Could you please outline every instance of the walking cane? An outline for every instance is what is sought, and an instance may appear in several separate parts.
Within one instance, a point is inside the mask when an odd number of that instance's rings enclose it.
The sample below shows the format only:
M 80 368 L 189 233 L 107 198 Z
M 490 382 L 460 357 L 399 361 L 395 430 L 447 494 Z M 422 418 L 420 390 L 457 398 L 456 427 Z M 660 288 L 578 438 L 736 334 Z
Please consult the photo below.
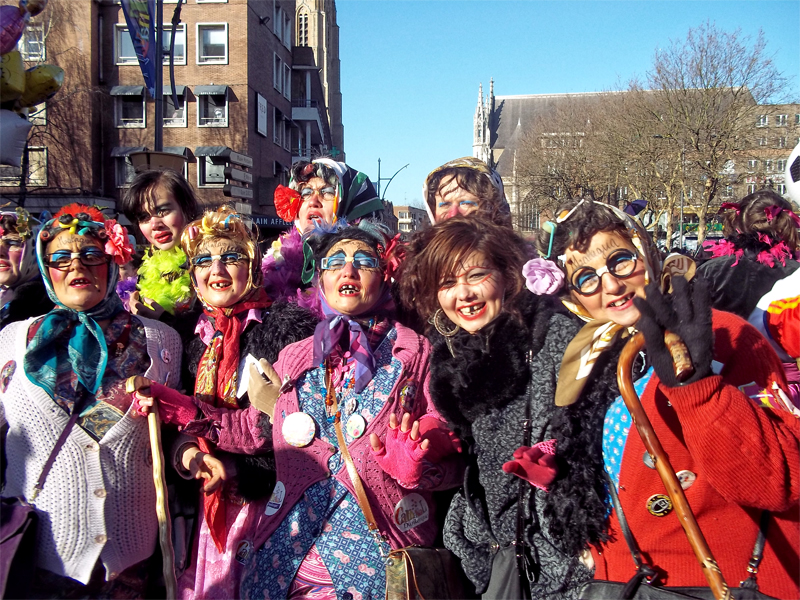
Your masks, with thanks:
M 164 459 L 161 440 L 160 420 L 158 413 L 158 404 L 154 402 L 148 413 L 147 418 L 153 466 L 153 476 L 156 493 L 156 513 L 158 522 L 159 538 L 163 561 L 162 568 L 167 600 L 175 600 L 177 596 L 177 585 L 174 567 L 174 550 L 172 540 L 172 529 L 168 503 L 166 476 L 164 468 Z M 131 394 L 137 390 L 136 381 L 137 377 L 133 376 L 126 381 L 126 391 Z
M 732 598 L 731 593 L 692 512 L 680 483 L 635 391 L 632 379 L 632 369 L 634 360 L 645 344 L 644 334 L 637 332 L 623 348 L 618 364 L 617 377 L 621 394 L 646 449 L 666 489 L 693 550 L 716 600 L 728 600 Z M 674 346 L 679 345 L 685 357 L 687 353 L 682 341 L 668 331 L 664 337 L 675 361 Z

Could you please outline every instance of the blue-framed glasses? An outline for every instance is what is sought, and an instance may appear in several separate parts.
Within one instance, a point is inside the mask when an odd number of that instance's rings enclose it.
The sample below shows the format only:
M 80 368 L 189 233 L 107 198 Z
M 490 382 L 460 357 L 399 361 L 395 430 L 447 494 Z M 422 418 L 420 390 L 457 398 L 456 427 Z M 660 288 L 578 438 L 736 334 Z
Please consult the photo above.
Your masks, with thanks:
M 87 267 L 95 267 L 109 262 L 111 257 L 98 247 L 90 247 L 82 249 L 78 252 L 71 252 L 67 250 L 60 250 L 45 256 L 44 262 L 46 266 L 59 270 L 67 270 L 71 267 L 73 260 L 77 258 L 81 264 Z
M 328 186 L 318 189 L 308 186 L 300 189 L 300 196 L 304 201 L 316 193 L 324 200 L 328 200 L 329 201 L 334 199 L 336 195 L 336 188 L 333 186 Z
M 202 269 L 210 268 L 216 259 L 226 266 L 237 264 L 250 259 L 247 255 L 237 252 L 227 252 L 227 253 L 214 255 L 208 254 L 199 255 L 191 259 L 191 263 L 195 268 Z
M 356 252 L 353 257 L 346 256 L 344 252 L 340 251 L 328 257 L 322 258 L 320 266 L 320 270 L 340 270 L 349 262 L 353 263 L 353 267 L 358 270 L 365 269 L 378 269 L 380 264 L 378 258 L 361 252 Z
M 570 278 L 570 287 L 579 294 L 586 296 L 594 294 L 600 289 L 602 276 L 608 273 L 619 279 L 627 279 L 634 274 L 638 261 L 638 254 L 628 249 L 621 249 L 612 253 L 607 257 L 605 266 L 596 269 L 587 266 L 577 269 Z

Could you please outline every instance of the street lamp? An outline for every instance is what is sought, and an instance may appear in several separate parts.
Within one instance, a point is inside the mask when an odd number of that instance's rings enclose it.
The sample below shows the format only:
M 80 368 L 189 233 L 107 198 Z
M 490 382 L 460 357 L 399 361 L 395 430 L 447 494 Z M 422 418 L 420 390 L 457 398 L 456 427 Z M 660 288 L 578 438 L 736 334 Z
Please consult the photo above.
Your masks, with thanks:
M 394 178 L 398 173 L 410 165 L 408 163 L 399 169 L 389 178 L 381 178 L 381 160 L 382 159 L 378 158 L 378 169 L 377 188 L 377 192 L 378 196 L 381 200 L 385 199 L 385 195 L 386 191 Z M 389 180 L 385 187 L 383 196 L 381 196 L 381 180 Z

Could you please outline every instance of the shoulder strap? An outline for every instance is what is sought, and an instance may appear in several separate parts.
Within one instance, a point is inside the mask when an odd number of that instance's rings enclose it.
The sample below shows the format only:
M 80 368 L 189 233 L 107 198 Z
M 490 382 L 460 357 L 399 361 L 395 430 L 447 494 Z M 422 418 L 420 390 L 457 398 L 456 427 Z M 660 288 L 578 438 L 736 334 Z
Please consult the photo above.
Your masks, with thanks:
M 31 502 L 35 501 L 44 486 L 47 477 L 51 469 L 60 450 L 66 442 L 70 432 L 77 421 L 81 409 L 78 402 L 73 407 L 73 409 L 68 421 L 43 467 L 37 483 L 35 484 L 32 496 L 30 500 Z

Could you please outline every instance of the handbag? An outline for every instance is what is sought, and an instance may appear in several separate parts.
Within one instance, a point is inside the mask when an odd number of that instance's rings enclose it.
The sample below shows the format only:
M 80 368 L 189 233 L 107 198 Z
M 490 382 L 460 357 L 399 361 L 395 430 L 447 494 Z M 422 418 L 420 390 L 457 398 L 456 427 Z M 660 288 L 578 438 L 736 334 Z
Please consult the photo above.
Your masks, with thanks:
M 582 589 L 579 600 L 607 600 L 611 599 L 662 600 L 696 599 L 701 600 L 716 600 L 710 587 L 675 587 L 659 586 L 656 581 L 657 573 L 655 569 L 646 563 L 628 525 L 615 486 L 606 473 L 607 485 L 610 492 L 614 509 L 617 513 L 623 535 L 631 553 L 636 567 L 636 573 L 627 583 L 604 581 L 590 581 Z M 730 590 L 735 600 L 775 600 L 774 598 L 758 591 L 756 576 L 763 556 L 770 513 L 764 510 L 761 516 L 757 538 L 748 565 L 748 578 L 741 582 L 740 587 Z
M 348 449 L 342 430 L 338 415 L 333 421 L 341 454 L 355 491 L 358 503 L 365 517 L 369 530 L 376 542 L 386 565 L 386 600 L 438 600 L 467 598 L 467 592 L 459 559 L 447 549 L 412 546 L 386 551 L 388 544 L 378 528 L 361 480 Z M 330 395 L 333 386 L 327 385 Z
M 38 516 L 34 506 L 22 497 L 0 498 L 0 598 L 26 598 L 35 572 Z M 31 499 L 32 503 L 43 488 L 47 476 L 78 417 L 80 409 L 76 403 L 66 425 L 43 467 L 34 489 Z

